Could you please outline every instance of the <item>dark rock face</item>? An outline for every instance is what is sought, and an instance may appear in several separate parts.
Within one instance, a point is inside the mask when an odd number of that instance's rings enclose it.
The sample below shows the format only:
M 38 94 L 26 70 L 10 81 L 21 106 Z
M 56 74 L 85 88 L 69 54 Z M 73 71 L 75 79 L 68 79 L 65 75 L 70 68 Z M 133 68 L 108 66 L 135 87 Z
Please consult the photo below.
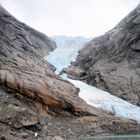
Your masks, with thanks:
M 78 56 L 76 60 L 72 65 L 72 67 L 66 70 L 69 75 L 69 77 L 87 82 L 89 84 L 110 92 L 111 93 L 128 101 L 134 104 L 139 105 L 140 99 L 140 5 L 127 16 L 114 28 L 102 36 L 93 39 L 93 40 L 86 44 L 84 48 L 80 51 Z

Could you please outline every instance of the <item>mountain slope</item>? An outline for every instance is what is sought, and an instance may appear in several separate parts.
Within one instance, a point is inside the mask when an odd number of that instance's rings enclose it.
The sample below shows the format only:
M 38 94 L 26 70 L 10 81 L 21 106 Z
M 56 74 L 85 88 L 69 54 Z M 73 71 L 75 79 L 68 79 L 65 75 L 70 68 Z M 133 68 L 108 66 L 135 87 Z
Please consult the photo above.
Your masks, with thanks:
M 94 38 L 92 41 L 88 42 L 82 50 L 80 50 L 79 54 L 76 60 L 72 65 L 72 67 L 67 70 L 71 78 L 78 79 L 86 82 L 91 85 L 98 87 L 126 100 L 136 105 L 139 105 L 140 99 L 140 4 L 135 10 L 134 10 L 127 16 L 114 28 L 108 32 L 101 36 Z
M 56 67 L 57 67 L 56 73 L 57 73 L 61 72 L 63 68 L 67 68 L 70 64 L 70 60 L 71 62 L 74 61 L 76 59 L 77 53 L 81 48 L 82 50 L 83 45 L 90 40 L 90 38 L 78 37 L 61 36 L 51 36 L 50 38 L 54 40 L 56 43 L 57 47 L 51 54 L 46 57 L 47 61 L 54 65 Z
M 82 99 L 78 97 L 78 89 L 73 86 L 70 82 L 65 81 L 54 73 L 54 67 L 49 64 L 43 57 L 56 47 L 54 42 L 48 38 L 48 37 L 41 33 L 22 23 L 9 14 L 5 9 L 0 6 L 0 131 L 0 139 L 24 140 L 25 139 L 38 139 L 42 140 L 47 139 L 60 139 L 59 135 L 67 139 L 73 136 L 86 136 L 97 135 L 101 133 L 100 135 L 110 134 L 129 133 L 138 133 L 140 130 L 140 126 L 135 121 L 125 120 L 111 116 L 86 104 Z M 82 117 L 82 116 L 90 115 L 87 117 Z M 113 129 L 106 129 L 111 127 Z
M 43 59 L 43 56 L 47 55 L 50 51 L 56 48 L 55 43 L 48 38 L 48 37 L 41 33 L 22 23 L 17 20 L 12 16 L 4 9 L 0 6 L 0 24 L 1 22 L 0 31 L 0 60 L 1 58 L 0 65 L 0 85 L 8 91 L 9 90 L 27 97 L 32 100 L 32 104 L 39 103 L 43 104 L 46 108 L 44 112 L 52 114 L 61 115 L 61 111 L 63 112 L 62 114 L 69 113 L 74 115 L 76 112 L 82 114 L 92 114 L 99 115 L 100 113 L 94 108 L 92 109 L 81 99 L 77 96 L 78 90 L 70 83 L 65 81 L 58 76 L 54 74 L 53 69 L 54 69 L 48 62 Z
M 56 41 L 57 48 L 47 56 L 46 55 L 46 60 L 50 62 L 53 66 L 55 66 L 57 74 L 58 73 L 60 73 L 63 78 L 71 82 L 77 87 L 80 89 L 79 94 L 79 96 L 89 104 L 91 105 L 102 109 L 113 114 L 114 116 L 123 117 L 135 120 L 138 122 L 140 122 L 140 108 L 136 106 L 131 104 L 126 101 L 115 96 L 109 93 L 94 87 L 95 86 L 90 86 L 87 84 L 81 81 L 77 80 L 72 80 L 68 78 L 66 74 L 63 74 L 67 68 L 76 57 L 78 52 L 83 46 L 82 45 L 88 40 L 84 38 L 74 37 L 72 37 L 58 36 L 53 39 Z

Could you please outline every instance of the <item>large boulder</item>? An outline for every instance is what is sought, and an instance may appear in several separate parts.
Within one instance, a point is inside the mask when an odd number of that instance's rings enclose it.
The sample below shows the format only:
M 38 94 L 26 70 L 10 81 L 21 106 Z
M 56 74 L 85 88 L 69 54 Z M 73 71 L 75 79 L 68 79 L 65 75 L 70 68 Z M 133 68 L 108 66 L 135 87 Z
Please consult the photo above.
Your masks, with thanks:
M 132 103 L 136 105 L 140 105 L 140 49 L 140 5 L 138 5 L 135 10 L 134 10 L 127 16 L 114 28 L 103 35 L 95 38 L 86 44 L 84 48 L 80 51 L 78 56 L 76 60 L 69 69 L 65 70 L 71 78 L 78 79 L 86 82 L 91 85 L 95 86 L 99 88 L 107 91 Z

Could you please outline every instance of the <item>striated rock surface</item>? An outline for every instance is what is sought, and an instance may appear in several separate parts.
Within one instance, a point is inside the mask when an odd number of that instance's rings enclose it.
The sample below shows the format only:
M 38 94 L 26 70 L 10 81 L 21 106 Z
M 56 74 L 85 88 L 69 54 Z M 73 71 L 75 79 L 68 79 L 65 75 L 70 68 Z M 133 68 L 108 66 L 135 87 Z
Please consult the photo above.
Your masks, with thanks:
M 74 79 L 78 79 L 86 82 L 91 85 L 92 85 L 109 92 L 136 105 L 140 105 L 140 49 L 140 5 L 138 5 L 135 10 L 134 10 L 127 16 L 114 28 L 108 32 L 101 36 L 94 38 L 92 41 L 88 42 L 82 50 L 80 50 L 79 54 L 76 60 L 69 69 L 65 69 L 69 76 Z
M 0 6 L 0 139 L 12 140 L 37 139 L 43 140 L 46 139 L 68 139 L 73 137 L 86 136 L 106 135 L 117 134 L 131 134 L 135 134 L 140 132 L 140 126 L 134 121 L 125 119 L 125 120 L 111 116 L 86 104 L 83 100 L 78 97 L 78 89 L 74 87 L 71 83 L 65 81 L 54 73 L 55 68 L 48 63 L 42 57 L 46 55 L 56 47 L 54 42 L 49 39 L 48 37 L 41 33 L 22 23 L 9 14 L 5 9 Z M 86 118 L 81 118 L 81 116 L 89 116 Z M 114 127 L 114 122 L 117 124 Z M 110 127 L 113 129 L 108 129 Z M 121 124 L 121 127 L 118 126 Z
M 91 116 L 69 117 L 61 117 L 63 116 L 55 117 L 44 117 L 39 114 L 36 112 L 36 108 L 31 104 L 31 100 L 27 97 L 19 97 L 23 99 L 21 100 L 17 99 L 17 95 L 16 94 L 9 91 L 8 92 L 8 93 L 1 89 L 0 92 L 0 139 L 4 138 L 7 140 L 23 140 L 27 139 L 36 140 L 38 139 L 43 140 L 47 139 L 56 140 L 56 138 L 60 138 L 65 140 L 78 139 L 76 138 L 82 139 L 86 139 L 86 137 L 97 136 L 120 135 L 129 134 L 127 135 L 134 134 L 139 134 L 140 130 L 140 125 L 135 122 L 136 121 L 131 120 L 116 118 L 111 116 L 107 116 L 103 115 L 99 117 L 97 116 Z
M 101 113 L 95 110 L 88 107 L 84 101 L 78 97 L 78 90 L 70 83 L 65 81 L 58 76 L 53 73 L 54 68 L 47 62 L 42 58 L 47 54 L 56 47 L 54 42 L 49 39 L 48 37 L 43 34 L 20 22 L 13 17 L 6 11 L 1 7 L 0 8 L 0 66 L 0 85 L 6 88 L 6 90 L 10 90 L 28 97 L 34 102 L 40 103 L 44 104 L 45 111 L 51 114 L 60 115 L 66 112 L 73 114 L 77 113 L 82 114 L 93 114 L 97 115 Z

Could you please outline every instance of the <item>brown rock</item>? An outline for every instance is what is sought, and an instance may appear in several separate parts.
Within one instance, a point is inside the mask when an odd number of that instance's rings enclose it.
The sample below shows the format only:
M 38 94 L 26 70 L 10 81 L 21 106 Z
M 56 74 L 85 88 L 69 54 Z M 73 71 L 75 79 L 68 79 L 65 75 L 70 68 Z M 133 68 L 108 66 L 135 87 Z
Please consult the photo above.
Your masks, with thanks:
M 27 135 L 29 139 L 37 139 L 54 138 L 58 140 L 62 139 L 63 137 L 69 138 L 73 136 L 90 136 L 94 135 L 115 134 L 119 134 L 120 131 L 122 134 L 130 132 L 134 133 L 138 133 L 140 129 L 139 125 L 133 121 L 127 120 L 123 120 L 111 117 L 92 107 L 86 104 L 82 99 L 78 97 L 78 90 L 70 83 L 64 80 L 58 76 L 54 74 L 54 67 L 47 62 L 43 60 L 43 56 L 47 55 L 49 52 L 55 48 L 55 44 L 48 37 L 41 33 L 22 23 L 9 14 L 7 11 L 0 6 L 0 86 L 0 135 L 3 135 L 6 139 L 10 139 L 15 140 L 24 139 Z M 74 118 L 77 116 L 89 116 L 86 118 Z M 120 122 L 115 121 L 115 125 L 113 125 L 113 120 L 119 120 Z M 77 119 L 75 123 L 70 123 L 75 121 L 72 119 Z M 92 115 L 92 119 L 89 117 Z M 126 121 L 126 125 L 122 125 L 125 123 Z M 78 121 L 81 123 L 76 123 Z M 121 124 L 121 128 L 119 127 Z M 111 130 L 109 129 L 111 126 Z
M 24 96 L 17 96 L 20 98 L 28 97 L 37 110 L 43 115 L 51 114 L 56 115 L 67 114 L 76 115 L 89 115 L 91 114 L 99 116 L 100 114 L 96 109 L 89 106 L 81 99 L 77 96 L 78 90 L 72 84 L 64 80 L 58 76 L 54 74 L 54 68 L 46 61 L 42 57 L 46 55 L 56 47 L 54 42 L 52 41 L 45 35 L 20 22 L 11 15 L 3 8 L 0 5 L 0 39 L 1 37 L 0 44 L 0 85 L 6 88 L 7 91 L 11 91 L 18 94 Z

